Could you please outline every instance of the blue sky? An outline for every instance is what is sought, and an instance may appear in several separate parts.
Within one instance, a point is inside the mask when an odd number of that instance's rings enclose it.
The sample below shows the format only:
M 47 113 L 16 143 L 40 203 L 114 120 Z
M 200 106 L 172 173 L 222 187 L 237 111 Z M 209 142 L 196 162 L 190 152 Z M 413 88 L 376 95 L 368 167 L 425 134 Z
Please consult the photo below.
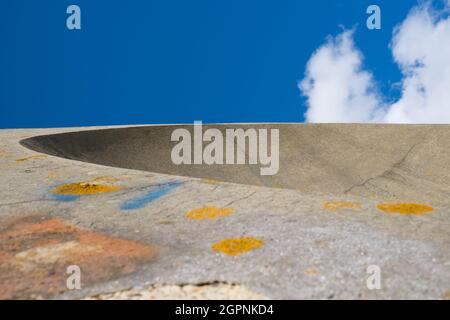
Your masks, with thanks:
M 314 51 L 322 45 L 328 35 L 336 35 L 342 31 L 341 25 L 347 28 L 356 27 L 354 38 L 355 44 L 364 54 L 364 67 L 371 71 L 385 96 L 396 97 L 391 85 L 401 80 L 399 69 L 393 62 L 389 44 L 392 38 L 392 28 L 404 19 L 417 0 L 386 1 L 344 0 L 293 1 L 235 0 L 220 1 L 216 0 L 135 0 L 131 1 L 93 0 L 3 0 L 0 5 L 0 127 L 5 128 L 160 123 L 192 123 L 195 119 L 210 123 L 231 122 L 303 122 L 307 99 L 301 96 L 297 84 L 304 76 L 306 64 Z M 371 4 L 378 4 L 382 10 L 382 30 L 369 31 L 366 27 L 366 7 Z M 70 31 L 66 28 L 66 7 L 71 4 L 79 5 L 82 12 L 82 30 Z

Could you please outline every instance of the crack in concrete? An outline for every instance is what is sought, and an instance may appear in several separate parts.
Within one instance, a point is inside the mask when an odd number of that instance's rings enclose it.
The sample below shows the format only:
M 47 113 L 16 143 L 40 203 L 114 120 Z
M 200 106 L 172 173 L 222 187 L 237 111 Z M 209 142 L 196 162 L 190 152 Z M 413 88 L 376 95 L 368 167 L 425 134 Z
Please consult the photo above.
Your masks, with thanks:
M 136 193 L 145 191 L 162 187 L 179 182 L 176 180 L 172 181 L 171 181 L 160 183 L 146 184 L 148 185 L 143 186 L 127 187 L 123 187 L 123 189 L 117 191 L 109 196 L 113 199 L 115 199 L 120 198 L 125 195 L 127 195 L 131 193 Z M 186 181 L 182 181 L 183 184 L 186 184 Z
M 384 177 L 390 173 L 392 173 L 394 169 L 399 169 L 406 160 L 410 155 L 415 148 L 420 144 L 424 142 L 425 141 L 420 141 L 411 146 L 409 149 L 401 159 L 392 165 L 390 167 L 380 174 L 369 178 L 360 183 L 354 185 L 344 191 L 344 195 L 349 193 L 354 189 L 358 187 L 364 187 L 370 182 L 374 180 L 379 178 Z
M 257 193 L 257 191 L 253 191 L 255 192 L 252 192 L 246 196 L 243 197 L 232 201 L 225 205 L 224 207 L 228 207 L 237 202 L 240 201 L 248 199 L 252 196 Z

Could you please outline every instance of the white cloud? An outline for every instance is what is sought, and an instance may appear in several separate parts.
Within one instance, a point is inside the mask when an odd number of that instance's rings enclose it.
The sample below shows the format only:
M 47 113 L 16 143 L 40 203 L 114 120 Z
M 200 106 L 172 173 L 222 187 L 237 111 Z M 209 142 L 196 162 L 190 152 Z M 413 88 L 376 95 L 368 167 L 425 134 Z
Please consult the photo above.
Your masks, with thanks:
M 377 93 L 377 87 L 372 74 L 363 68 L 363 56 L 354 45 L 351 31 L 345 31 L 335 38 L 331 38 L 313 54 L 308 63 L 305 78 L 299 85 L 302 92 L 307 98 L 308 107 L 305 117 L 308 122 L 376 122 L 399 123 L 450 123 L 450 18 L 448 14 L 450 6 L 449 0 L 444 11 L 436 12 L 428 3 L 413 9 L 405 20 L 395 29 L 391 46 L 394 60 L 398 65 L 403 75 L 401 86 L 401 98 L 392 104 L 383 103 L 384 99 Z
M 353 31 L 346 31 L 335 38 L 330 38 L 326 44 L 321 47 L 314 53 L 307 66 L 306 78 L 300 84 L 300 88 L 308 98 L 309 107 L 305 116 L 309 122 L 367 122 L 376 117 L 379 105 L 379 98 L 375 91 L 373 77 L 369 72 L 362 70 L 362 55 L 354 46 L 352 38 Z

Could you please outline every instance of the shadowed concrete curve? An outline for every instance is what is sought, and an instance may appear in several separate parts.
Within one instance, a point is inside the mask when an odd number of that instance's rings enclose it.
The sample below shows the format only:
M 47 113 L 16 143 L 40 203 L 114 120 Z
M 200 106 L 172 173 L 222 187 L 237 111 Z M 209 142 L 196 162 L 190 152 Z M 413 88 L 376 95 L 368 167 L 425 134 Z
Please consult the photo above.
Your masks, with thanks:
M 162 125 L 119 128 L 73 132 L 33 137 L 20 141 L 23 145 L 35 151 L 70 159 L 115 167 L 134 169 L 167 174 L 220 180 L 229 182 L 324 193 L 341 194 L 352 194 L 373 197 L 409 199 L 416 201 L 428 201 L 432 200 L 436 203 L 447 203 L 450 195 L 449 181 L 450 175 L 450 126 L 408 125 L 311 124 L 235 124 L 231 125 L 203 125 L 203 132 L 209 128 L 218 128 L 225 135 L 225 129 L 230 128 L 276 129 L 280 129 L 280 161 L 278 174 L 271 176 L 260 176 L 260 165 L 174 165 L 171 160 L 171 151 L 176 142 L 171 142 L 171 133 L 178 128 L 188 129 L 194 138 L 193 125 Z

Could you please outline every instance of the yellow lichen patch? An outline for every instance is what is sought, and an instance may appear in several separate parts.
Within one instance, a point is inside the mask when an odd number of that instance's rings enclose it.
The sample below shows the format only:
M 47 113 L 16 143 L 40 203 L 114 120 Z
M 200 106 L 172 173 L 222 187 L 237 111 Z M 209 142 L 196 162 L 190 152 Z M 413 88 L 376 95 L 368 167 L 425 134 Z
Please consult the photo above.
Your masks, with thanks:
M 330 211 L 337 211 L 343 209 L 352 209 L 354 210 L 361 209 L 361 205 L 359 202 L 341 201 L 327 201 L 323 203 L 323 208 Z
M 35 155 L 23 158 L 17 159 L 16 158 L 16 162 L 23 162 L 36 159 L 42 159 L 47 157 L 47 155 L 39 154 L 41 155 Z
M 377 208 L 382 211 L 388 213 L 395 213 L 407 215 L 422 215 L 430 212 L 434 210 L 431 206 L 423 204 L 409 203 L 382 203 L 377 205 Z
M 196 220 L 210 220 L 222 217 L 231 215 L 234 211 L 234 209 L 230 208 L 218 208 L 214 206 L 209 206 L 207 207 L 199 208 L 188 211 L 185 216 L 189 219 Z
M 223 182 L 218 180 L 212 179 L 202 179 L 202 182 L 206 184 L 217 185 L 221 184 Z
M 222 240 L 212 245 L 212 249 L 219 252 L 232 256 L 237 256 L 252 250 L 259 248 L 263 246 L 263 241 L 252 237 L 240 237 L 242 238 L 226 239 Z
M 310 276 L 315 276 L 319 275 L 319 271 L 315 268 L 308 268 L 304 270 L 304 274 Z
M 91 183 L 82 182 L 80 183 L 74 183 L 61 185 L 51 190 L 51 193 L 62 195 L 90 195 L 94 194 L 111 192 L 116 191 L 121 189 L 121 187 L 117 186 L 106 185 Z

